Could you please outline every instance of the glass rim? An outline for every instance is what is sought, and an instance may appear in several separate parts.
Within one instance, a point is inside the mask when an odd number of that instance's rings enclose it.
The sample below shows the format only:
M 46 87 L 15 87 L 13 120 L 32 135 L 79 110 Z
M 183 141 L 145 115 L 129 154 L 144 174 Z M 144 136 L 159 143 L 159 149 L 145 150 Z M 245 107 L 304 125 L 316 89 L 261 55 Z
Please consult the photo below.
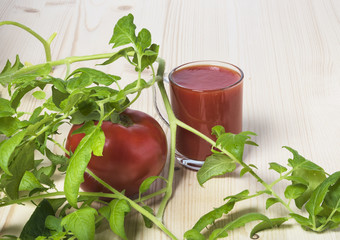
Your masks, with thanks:
M 193 61 L 182 64 L 174 68 L 169 72 L 168 76 L 169 82 L 181 88 L 186 89 L 192 91 L 200 92 L 204 92 L 219 91 L 231 88 L 239 84 L 243 81 L 244 77 L 244 74 L 242 70 L 237 66 L 228 62 L 221 61 L 217 60 L 196 60 L 198 61 Z M 172 78 L 173 73 L 180 69 L 187 67 L 194 66 L 198 66 L 200 65 L 206 65 L 211 66 L 224 67 L 232 70 L 236 70 L 240 75 L 240 78 L 234 83 L 225 87 L 219 88 L 218 89 L 202 90 L 191 89 L 183 86 L 173 81 Z

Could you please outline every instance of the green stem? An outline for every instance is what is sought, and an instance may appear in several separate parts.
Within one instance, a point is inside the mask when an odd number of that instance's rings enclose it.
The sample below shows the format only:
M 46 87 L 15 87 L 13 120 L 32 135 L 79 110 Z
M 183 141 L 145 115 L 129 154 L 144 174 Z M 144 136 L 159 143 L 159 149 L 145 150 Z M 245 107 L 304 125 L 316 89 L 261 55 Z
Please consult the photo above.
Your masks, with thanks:
M 35 65 L 25 66 L 14 73 L 14 75 L 18 76 L 34 72 L 46 66 L 46 64 L 47 64 L 51 67 L 53 67 L 65 64 L 68 68 L 68 73 L 70 64 L 77 62 L 93 60 L 106 59 L 111 57 L 114 53 L 105 53 L 103 54 L 98 54 L 82 56 L 77 56 L 67 57 L 63 59 L 48 62 L 48 63 L 44 63 Z
M 28 202 L 40 199 L 56 197 L 57 196 L 65 196 L 65 192 L 61 191 L 58 191 L 50 193 L 42 194 L 34 196 L 21 198 L 9 201 L 0 205 L 0 207 L 3 207 L 15 204 L 21 204 L 25 202 Z M 110 193 L 92 192 L 79 192 L 79 196 L 89 196 L 93 197 L 112 198 L 117 198 L 117 195 L 115 194 Z
M 43 45 L 45 52 L 46 57 L 46 61 L 49 62 L 51 61 L 51 55 L 50 44 L 53 39 L 55 36 L 55 34 L 52 35 L 47 41 L 38 34 L 28 27 L 24 25 L 17 22 L 11 21 L 2 21 L 4 22 L 0 22 L 0 26 L 5 25 L 12 25 L 20 28 L 26 31 L 31 34 L 39 40 Z
M 164 70 L 165 68 L 165 64 L 164 60 L 160 59 L 158 59 L 159 67 L 158 66 L 157 77 L 158 79 L 161 78 L 161 80 L 157 81 L 163 101 L 164 104 L 166 109 L 169 121 L 171 137 L 170 150 L 170 160 L 168 174 L 168 180 L 165 194 L 161 202 L 156 216 L 160 219 L 164 218 L 163 217 L 166 206 L 172 195 L 172 187 L 174 178 L 175 158 L 176 136 L 177 125 L 176 118 L 171 108 L 170 102 L 165 90 L 163 79 Z
M 170 160 L 168 174 L 168 182 L 166 187 L 166 191 L 161 202 L 156 216 L 160 219 L 163 219 L 165 209 L 172 195 L 172 189 L 174 177 L 175 161 L 175 156 L 176 136 L 176 131 L 177 127 L 175 123 L 173 121 L 169 121 L 170 125 L 171 140 L 170 147 Z
M 281 177 L 272 182 L 269 186 L 272 187 L 278 183 L 279 182 L 285 179 L 287 178 L 285 177 L 288 177 L 293 171 L 293 169 L 289 171 L 284 174 L 285 175 L 279 176 Z
M 134 98 L 134 99 L 131 100 L 128 104 L 124 106 L 124 110 L 125 109 L 129 107 L 138 99 L 141 94 L 141 91 L 143 90 L 139 90 Z
M 334 214 L 338 212 L 338 209 L 335 208 L 328 217 L 325 223 L 320 226 L 317 228 L 315 227 L 316 223 L 315 225 L 315 218 L 314 220 L 314 224 L 313 222 L 314 228 L 313 230 L 317 232 L 324 232 L 322 231 L 326 230 L 327 225 L 331 220 Z
M 251 175 L 271 193 L 271 195 L 278 199 L 279 202 L 285 206 L 287 210 L 291 213 L 295 213 L 294 212 L 286 202 L 273 190 L 271 185 L 267 184 L 264 180 L 255 173 L 252 168 L 242 161 L 240 161 L 236 158 L 229 152 L 219 147 L 214 144 L 213 146 L 220 150 L 222 152 L 227 155 L 233 160 L 240 164 L 242 167 L 246 168 Z
M 209 143 L 213 146 L 217 146 L 216 145 L 215 141 L 210 138 L 207 136 L 203 134 L 197 130 L 188 125 L 176 118 L 175 121 L 177 125 L 195 134 Z M 229 155 L 233 156 L 229 153 L 228 152 L 228 157 Z
M 170 232 L 161 221 L 138 204 L 118 191 L 102 180 L 98 177 L 91 171 L 88 169 L 86 169 L 86 172 L 97 181 L 116 195 L 118 199 L 123 199 L 128 202 L 131 206 L 143 215 L 149 219 L 165 233 L 172 239 L 177 240 L 177 237 Z
M 156 192 L 154 192 L 142 197 L 140 199 L 134 200 L 137 202 L 143 202 L 157 196 L 165 193 L 167 189 L 165 188 L 163 188 L 161 189 Z
M 100 54 L 97 54 L 81 56 L 76 56 L 66 57 L 66 58 L 50 62 L 51 66 L 55 66 L 62 65 L 67 63 L 71 64 L 77 62 L 87 61 L 92 60 L 97 60 L 110 58 L 111 56 L 115 54 L 116 53 L 104 53 Z
M 50 140 L 52 142 L 62 150 L 65 154 L 70 155 L 70 153 L 67 149 L 54 139 L 52 138 L 48 138 L 48 140 Z
M 138 64 L 138 79 L 136 88 L 138 88 L 136 89 L 140 88 L 141 84 L 141 75 L 142 69 L 141 71 L 142 61 L 142 56 L 141 54 L 137 54 Z
M 59 117 L 60 118 L 55 119 L 55 117 L 52 118 L 53 122 L 47 125 L 42 128 L 33 136 L 32 136 L 26 140 L 29 142 L 32 141 L 51 128 L 56 124 L 62 121 L 67 118 L 75 112 L 76 112 L 76 109 L 74 109 L 72 110 L 66 114 Z M 48 118 L 47 120 L 49 120 Z

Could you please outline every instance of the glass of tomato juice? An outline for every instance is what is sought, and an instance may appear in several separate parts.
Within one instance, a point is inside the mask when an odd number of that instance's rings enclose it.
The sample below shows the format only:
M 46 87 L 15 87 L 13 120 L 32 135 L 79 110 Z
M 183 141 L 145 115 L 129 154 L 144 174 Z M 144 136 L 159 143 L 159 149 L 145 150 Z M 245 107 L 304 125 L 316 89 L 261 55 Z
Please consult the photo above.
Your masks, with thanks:
M 217 125 L 223 126 L 226 132 L 230 132 L 236 134 L 242 132 L 242 111 L 243 89 L 243 80 L 244 76 L 242 70 L 233 64 L 219 61 L 196 61 L 181 65 L 173 69 L 169 74 L 171 104 L 174 114 L 178 119 L 199 131 L 214 140 L 216 139 L 211 134 L 212 128 Z M 212 153 L 210 144 L 196 135 L 178 126 L 176 137 L 176 156 L 180 163 L 191 169 L 198 170 L 203 164 L 205 159 Z

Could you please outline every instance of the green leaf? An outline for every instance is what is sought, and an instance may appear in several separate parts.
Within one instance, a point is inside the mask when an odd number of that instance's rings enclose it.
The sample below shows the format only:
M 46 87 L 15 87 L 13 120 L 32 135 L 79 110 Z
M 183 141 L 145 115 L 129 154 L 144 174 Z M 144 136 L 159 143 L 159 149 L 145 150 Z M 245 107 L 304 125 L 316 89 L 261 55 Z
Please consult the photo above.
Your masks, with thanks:
M 129 92 L 129 90 L 131 90 L 137 87 L 138 83 L 138 80 L 135 81 L 125 86 L 124 90 L 125 92 Z M 140 89 L 138 90 L 145 88 L 149 87 L 149 86 L 144 79 L 140 79 L 140 87 L 139 85 Z
M 161 179 L 165 181 L 166 183 L 167 181 L 168 180 L 163 177 L 159 176 L 153 176 L 149 177 L 142 182 L 139 188 L 139 199 L 143 193 L 144 193 L 149 189 L 153 182 L 157 180 L 157 179 Z
M 63 227 L 61 225 L 62 219 L 56 217 L 52 215 L 51 215 L 47 216 L 47 217 L 45 221 L 45 225 L 47 229 L 51 230 L 58 232 L 62 232 L 63 231 Z
M 289 159 L 289 163 L 292 168 L 293 166 L 293 169 L 297 169 L 301 168 L 307 170 L 312 170 L 317 171 L 324 172 L 324 171 L 321 167 L 314 163 L 306 159 L 302 156 L 295 150 L 289 147 L 285 146 L 284 147 L 292 153 L 293 153 L 294 158 L 293 159 Z
M 202 216 L 196 223 L 193 228 L 194 229 L 199 232 L 201 231 L 209 225 L 213 224 L 217 219 L 221 218 L 223 214 L 226 214 L 230 212 L 233 208 L 235 204 L 235 200 L 230 200 L 225 204 L 218 208 L 216 208 Z
M 306 185 L 302 184 L 293 184 L 286 187 L 284 194 L 287 199 L 295 199 L 299 197 L 306 191 L 307 187 Z
M 25 136 L 26 135 L 26 131 L 21 131 L 12 137 L 8 139 L 1 142 L 0 145 L 0 166 L 1 168 L 6 174 L 11 175 L 13 174 L 9 171 L 9 169 L 10 157 L 16 148 L 21 142 Z
M 302 216 L 298 214 L 292 213 L 288 214 L 293 217 L 296 221 L 297 222 L 302 226 L 311 227 L 312 225 L 312 224 L 311 220 Z
M 270 164 L 269 162 L 270 168 L 268 169 L 271 169 L 279 173 L 280 174 L 281 174 L 287 171 L 287 168 L 277 163 L 273 162 L 271 162 Z
M 335 184 L 329 187 L 329 190 L 325 197 L 325 202 L 324 200 L 325 205 L 332 209 L 336 209 L 339 213 L 340 211 L 340 178 Z
M 31 240 L 33 240 L 40 236 L 48 236 L 50 235 L 50 231 L 45 227 L 45 221 L 47 217 L 51 215 L 54 216 L 55 212 L 54 212 L 52 207 L 48 201 L 46 200 L 42 200 L 36 208 L 35 210 L 28 221 L 25 225 L 20 235 L 20 239 Z
M 9 167 L 10 171 L 13 175 L 8 182 L 5 187 L 7 195 L 12 199 L 17 199 L 19 196 L 18 192 L 19 190 L 20 183 L 26 171 L 32 170 L 34 167 L 34 151 L 35 149 L 33 144 L 31 143 L 32 144 L 27 144 L 25 145 L 21 148 L 15 151 L 15 154 L 13 154 L 13 159 Z
M 224 200 L 230 199 L 236 202 L 239 201 L 244 200 L 249 198 L 249 190 L 244 190 L 240 192 L 240 193 L 226 197 Z
M 331 218 L 331 222 L 332 220 L 335 224 L 339 225 L 340 223 L 340 213 L 338 213 L 334 214 L 335 215 Z
M 20 104 L 23 97 L 30 91 L 36 88 L 37 87 L 43 90 L 46 85 L 47 84 L 52 82 L 51 78 L 46 76 L 51 70 L 51 66 L 48 63 L 35 70 L 33 70 L 33 73 L 22 73 L 22 76 L 13 76 L 14 79 L 13 79 L 11 84 L 15 85 L 16 83 L 16 89 L 12 95 L 11 102 L 11 104 L 12 108 L 17 109 Z
M 329 190 L 330 186 L 331 186 L 337 183 L 337 182 L 340 178 L 340 171 L 339 171 L 337 172 L 336 172 L 331 175 L 320 184 L 312 193 L 309 201 L 307 202 L 305 207 L 307 211 L 312 217 L 315 216 L 322 211 L 323 207 L 321 206 Z M 332 204 L 336 202 L 331 201 Z
M 209 239 L 210 240 L 214 240 L 220 238 L 224 238 L 228 236 L 227 230 L 226 232 L 223 228 L 218 228 L 216 229 L 210 234 Z
M 29 119 L 30 124 L 33 124 L 41 120 L 44 116 L 42 116 L 40 115 L 43 109 L 44 109 L 41 105 L 40 107 L 38 107 L 35 109 L 34 110 L 30 118 Z
M 151 45 L 151 34 L 148 29 L 143 28 L 138 34 L 136 42 L 137 42 L 137 47 L 142 51 L 147 48 Z
M 276 203 L 280 202 L 279 201 L 279 199 L 275 198 L 268 198 L 266 201 L 266 209 L 267 209 Z
M 26 130 L 28 137 L 29 135 L 34 136 L 36 136 L 36 132 L 40 129 L 46 125 L 50 124 L 53 120 L 55 116 L 54 114 L 50 115 L 45 114 L 42 119 L 40 119 L 34 123 L 29 125 Z
M 123 57 L 127 60 L 132 64 L 135 65 L 135 64 L 131 62 L 130 58 L 129 58 L 132 53 L 135 53 L 135 51 L 133 47 L 128 47 L 121 49 L 110 57 L 110 58 L 101 64 L 102 65 L 106 65 L 110 64 L 114 62 L 120 58 Z
M 130 207 L 126 200 L 120 199 L 115 199 L 110 202 L 109 207 L 110 205 L 110 215 L 109 222 L 111 230 L 116 234 L 123 239 L 127 239 L 125 232 L 124 224 L 125 214 L 131 211 Z
M 81 124 L 85 122 L 100 120 L 100 116 L 99 112 L 95 111 L 96 112 L 91 112 L 91 113 L 87 115 L 83 115 L 81 112 L 77 112 L 72 115 L 71 117 L 72 117 L 70 121 L 71 124 Z
M 254 235 L 259 232 L 265 230 L 270 229 L 274 227 L 278 227 L 280 226 L 290 218 L 272 218 L 274 219 L 270 219 L 270 222 L 264 221 L 261 222 L 255 226 L 252 230 L 249 237 L 253 239 Z
M 184 235 L 184 238 L 187 240 L 206 240 L 206 239 L 198 230 L 194 229 L 189 229 L 191 230 L 186 231 Z
M 103 217 L 109 221 L 111 210 L 110 211 L 110 206 L 108 205 L 104 205 L 103 207 L 99 208 L 98 213 L 99 211 L 99 214 L 103 216 Z
M 0 98 L 0 117 L 8 117 L 13 115 L 14 113 L 15 115 L 15 111 L 11 106 L 11 102 L 9 100 L 2 98 Z
M 227 232 L 243 226 L 247 223 L 254 221 L 261 220 L 265 222 L 270 226 L 274 226 L 273 225 L 270 219 L 264 215 L 259 213 L 250 213 L 243 215 L 240 217 L 229 223 L 222 229 L 215 230 L 209 238 L 210 239 L 216 239 L 227 236 Z
M 56 112 L 59 112 L 60 110 L 60 105 L 58 108 L 53 101 L 53 98 L 51 97 L 49 97 L 43 104 L 42 106 L 48 110 Z
M 21 63 L 18 55 L 16 55 L 16 60 L 13 66 L 9 60 L 7 61 L 5 66 L 0 75 L 0 84 L 2 84 L 4 86 L 10 83 L 12 79 L 13 74 L 23 67 L 25 66 Z
M 101 71 L 95 69 L 89 68 L 81 68 L 77 69 L 68 76 L 79 75 L 79 79 L 76 81 L 85 81 L 85 83 L 89 82 L 98 84 L 99 85 L 103 85 L 108 86 L 112 84 L 114 82 L 120 79 L 120 77 L 107 74 Z
M 253 146 L 259 146 L 256 142 L 247 140 L 245 143 L 246 144 Z
M 209 212 L 200 218 L 196 223 L 193 228 L 194 229 L 200 232 L 201 231 L 206 227 L 209 225 L 214 223 L 217 219 L 221 218 L 223 214 L 226 214 L 230 212 L 233 208 L 236 202 L 244 200 L 249 198 L 249 190 L 245 190 L 237 194 L 229 196 L 224 199 L 225 200 L 229 199 L 229 201 L 221 206 Z
M 285 179 L 293 182 L 294 183 L 298 183 L 303 184 L 307 186 L 310 184 L 304 179 L 304 178 L 296 176 L 289 176 L 285 177 Z
M 77 91 L 73 91 L 68 97 L 68 98 L 64 100 L 60 103 L 60 107 L 63 111 L 65 113 L 69 111 L 73 108 L 80 102 L 82 101 L 85 96 L 86 95 L 82 92 Z
M 82 75 L 78 77 L 74 77 L 72 78 L 67 81 L 67 91 L 71 93 L 72 92 L 75 90 L 76 90 L 88 87 L 89 86 L 93 83 L 93 81 L 88 75 L 84 74 L 82 74 Z
M 39 181 L 32 172 L 26 171 L 20 183 L 19 187 L 19 191 L 30 191 L 37 188 L 44 188 L 40 183 Z
M 204 183 L 213 177 L 225 174 L 225 173 L 234 171 L 236 169 L 236 165 L 235 161 L 234 161 L 227 156 L 223 154 L 214 154 L 208 157 L 207 157 L 203 165 L 199 170 L 197 173 L 197 178 L 200 185 L 203 186 Z
M 10 79 L 12 85 L 13 85 L 19 88 L 28 86 L 32 86 L 33 88 L 38 87 L 42 89 L 46 84 L 51 83 L 52 78 L 47 75 L 52 71 L 52 67 L 50 63 L 48 61 L 47 63 L 35 65 L 29 69 L 25 69 L 25 71 L 17 71 L 10 75 L 9 79 Z
M 23 122 L 18 119 L 19 118 L 13 117 L 0 117 L 0 134 L 2 133 L 6 135 L 8 137 L 10 137 L 19 131 L 19 129 L 23 128 L 23 127 L 27 126 L 27 122 Z
M 21 102 L 21 100 L 23 97 L 25 95 L 30 91 L 36 87 L 34 86 L 28 85 L 30 86 L 22 87 L 21 87 L 15 91 L 12 95 L 11 102 L 11 106 L 13 109 L 17 109 Z
M 241 169 L 240 174 L 241 177 L 252 169 L 248 168 L 250 167 L 245 167 Z
M 215 126 L 212 128 L 212 135 L 214 135 L 218 138 L 220 136 L 225 133 L 225 128 L 223 126 L 219 125 Z
M 35 91 L 34 93 L 33 91 L 33 95 L 32 93 L 33 97 L 34 97 L 39 100 L 45 99 L 46 95 L 47 94 L 43 91 Z
M 55 188 L 54 182 L 52 178 L 47 175 L 43 172 L 41 172 L 38 177 L 39 181 L 43 184 L 49 186 L 51 188 Z
M 68 82 L 64 80 L 59 78 L 53 78 L 51 79 L 52 87 L 54 88 L 60 92 L 63 93 L 67 93 L 66 87 L 67 83 Z
M 224 133 L 219 136 L 216 142 L 217 147 L 220 147 L 228 152 L 235 157 L 238 161 L 242 161 L 244 146 L 246 142 L 250 137 L 249 136 L 248 137 L 249 133 L 245 133 L 241 133 L 236 135 L 231 133 Z
M 60 104 L 66 99 L 68 98 L 70 94 L 69 93 L 60 91 L 59 89 L 54 86 L 52 86 L 52 101 L 55 105 L 56 107 L 60 108 Z
M 52 165 L 40 167 L 36 172 L 36 175 L 39 176 L 42 174 L 44 174 L 48 177 L 50 177 L 54 174 L 56 167 L 56 165 L 54 164 L 50 164 Z
M 146 68 L 151 65 L 157 60 L 159 49 L 159 45 L 155 44 L 152 44 L 150 48 L 151 49 L 146 50 L 143 54 L 141 61 L 141 71 L 142 71 Z
M 305 179 L 306 182 L 308 182 L 308 187 L 306 191 L 299 197 L 295 199 L 295 203 L 297 207 L 301 209 L 305 203 L 309 200 L 311 195 L 313 191 L 326 177 L 325 171 L 321 167 L 310 161 L 306 159 L 302 156 L 295 150 L 289 147 L 283 147 L 293 153 L 293 159 L 289 159 L 289 164 L 293 169 L 291 176 Z M 299 181 L 294 182 L 294 179 L 292 184 L 299 183 Z
M 91 147 L 92 149 L 93 155 L 97 156 L 101 156 L 103 155 L 103 151 L 105 142 L 105 135 L 102 129 L 100 128 L 99 128 L 94 136 L 95 140 L 92 143 Z
M 66 202 L 66 198 L 50 198 L 52 199 L 47 199 L 50 204 L 54 210 L 54 212 L 57 212 L 60 207 Z
M 87 122 L 88 127 L 87 132 L 84 138 L 80 142 L 77 148 L 74 153 L 71 157 L 69 163 L 66 173 L 64 187 L 66 197 L 69 202 L 71 206 L 76 207 L 77 200 L 77 196 L 79 192 L 80 185 L 84 180 L 83 176 L 86 168 L 90 160 L 92 151 L 98 154 L 103 150 L 104 145 L 102 145 L 103 141 L 103 133 L 99 125 L 94 126 L 93 122 Z
M 113 35 L 110 41 L 111 44 L 114 44 L 113 48 L 121 46 L 132 43 L 135 44 L 136 42 L 136 38 L 135 31 L 136 27 L 134 23 L 133 22 L 134 18 L 132 14 L 128 14 L 128 15 L 121 18 L 116 24 L 114 28 Z
M 63 226 L 69 231 L 70 231 L 80 240 L 92 240 L 94 239 L 95 231 L 95 215 L 97 215 L 97 211 L 93 208 L 89 207 L 85 207 L 85 208 L 78 209 L 77 211 L 73 212 L 66 216 L 62 219 L 61 224 Z
M 59 170 L 60 171 L 67 166 L 68 162 L 68 158 L 66 156 L 62 155 L 58 155 L 53 153 L 47 148 L 46 149 L 46 155 L 49 160 L 55 165 L 60 165 Z
M 258 169 L 258 167 L 257 166 L 253 164 L 249 164 L 248 166 L 254 168 L 254 169 Z
M 145 225 L 147 228 L 151 228 L 153 226 L 153 222 L 148 218 L 144 215 L 142 214 Z M 151 214 L 154 215 L 154 212 L 152 208 L 148 206 L 143 206 L 143 208 Z

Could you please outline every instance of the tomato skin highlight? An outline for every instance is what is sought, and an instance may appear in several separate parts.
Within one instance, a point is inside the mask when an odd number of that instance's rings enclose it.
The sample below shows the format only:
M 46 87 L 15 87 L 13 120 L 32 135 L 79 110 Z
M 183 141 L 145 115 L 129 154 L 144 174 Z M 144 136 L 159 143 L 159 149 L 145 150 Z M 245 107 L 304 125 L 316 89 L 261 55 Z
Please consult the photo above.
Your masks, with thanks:
M 101 127 L 105 135 L 105 143 L 103 151 L 103 156 L 92 156 L 90 161 L 88 167 L 94 174 L 119 191 L 125 190 L 125 195 L 130 197 L 138 193 L 140 184 L 148 177 L 159 175 L 163 169 L 167 158 L 167 141 L 165 133 L 157 121 L 147 114 L 136 110 L 126 109 L 122 114 L 126 116 L 132 121 L 132 125 L 126 126 L 108 121 L 104 121 Z M 81 185 L 82 190 L 90 192 L 111 192 L 92 178 L 89 174 L 84 173 L 84 181 Z M 68 135 L 65 148 L 73 153 L 85 134 L 73 134 L 71 133 L 83 125 L 73 125 Z

